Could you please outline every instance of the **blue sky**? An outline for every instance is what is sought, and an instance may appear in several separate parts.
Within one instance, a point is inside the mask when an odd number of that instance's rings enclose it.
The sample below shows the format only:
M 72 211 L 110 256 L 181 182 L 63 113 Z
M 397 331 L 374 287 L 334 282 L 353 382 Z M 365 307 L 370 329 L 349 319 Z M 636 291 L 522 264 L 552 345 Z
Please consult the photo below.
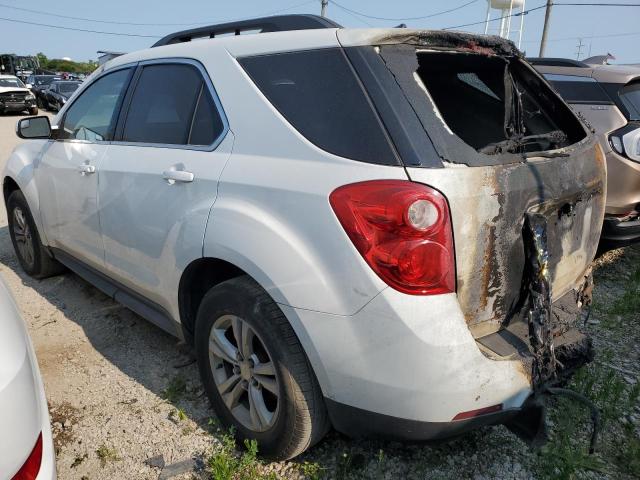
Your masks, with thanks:
M 284 0 L 256 1 L 184 0 L 172 2 L 162 2 L 151 0 L 117 0 L 94 2 L 87 0 L 32 1 L 0 0 L 0 50 L 24 54 L 32 54 L 41 51 L 51 58 L 69 57 L 75 60 L 95 59 L 97 50 L 130 51 L 147 47 L 154 42 L 154 38 L 111 35 L 71 31 L 10 22 L 5 19 L 10 19 L 84 29 L 160 37 L 169 32 L 188 28 L 188 25 L 166 25 L 170 23 L 195 24 L 205 22 L 214 23 L 275 13 L 320 13 L 320 0 Z M 610 52 L 617 57 L 617 63 L 640 63 L 640 7 L 593 7 L 556 5 L 553 9 L 547 56 L 576 57 L 578 38 L 582 37 L 582 57 Z M 424 16 L 463 5 L 472 0 L 389 1 L 383 0 L 337 0 L 338 4 L 329 3 L 328 16 L 344 26 L 353 27 L 381 27 L 397 25 L 401 20 L 380 20 L 357 15 L 340 8 L 340 6 L 374 17 L 402 18 Z M 484 20 L 486 12 L 486 0 L 477 0 L 456 11 L 426 19 L 405 21 L 409 27 L 428 28 L 442 28 Z M 544 8 L 526 15 L 522 49 L 537 57 L 544 16 Z M 127 25 L 84 21 L 57 17 L 14 9 L 7 6 L 69 16 L 89 18 L 109 22 L 154 23 L 165 25 Z M 546 0 L 527 0 L 526 7 L 530 9 L 544 4 Z M 473 32 L 483 32 L 483 24 L 464 28 Z M 605 3 L 614 3 L 614 0 L 586 0 Z M 620 0 L 624 3 L 634 3 L 634 0 Z

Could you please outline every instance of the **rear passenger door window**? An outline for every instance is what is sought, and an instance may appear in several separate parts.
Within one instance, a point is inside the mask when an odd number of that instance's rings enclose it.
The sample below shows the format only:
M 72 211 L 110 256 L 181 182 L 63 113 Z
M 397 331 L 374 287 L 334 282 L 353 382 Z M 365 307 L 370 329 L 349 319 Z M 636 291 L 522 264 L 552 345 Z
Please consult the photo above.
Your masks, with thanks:
M 213 144 L 224 130 L 224 125 L 207 84 L 201 73 L 195 66 L 188 64 L 151 64 L 143 67 L 130 102 L 121 141 L 139 143 L 173 145 L 192 145 L 207 146 Z

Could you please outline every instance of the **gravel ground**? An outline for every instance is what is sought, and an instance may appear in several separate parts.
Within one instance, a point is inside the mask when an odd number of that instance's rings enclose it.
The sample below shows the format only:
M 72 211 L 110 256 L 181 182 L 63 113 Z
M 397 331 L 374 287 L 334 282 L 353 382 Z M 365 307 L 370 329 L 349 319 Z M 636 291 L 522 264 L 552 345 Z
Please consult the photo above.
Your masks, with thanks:
M 59 479 L 157 479 L 161 473 L 158 456 L 167 464 L 163 475 L 168 478 L 171 472 L 186 472 L 173 478 L 207 478 L 203 467 L 211 453 L 220 447 L 221 434 L 201 388 L 196 367 L 188 351 L 174 339 L 110 299 L 75 275 L 67 274 L 42 281 L 32 280 L 20 270 L 8 235 L 5 210 L 0 208 L 0 272 L 14 294 L 29 329 L 39 360 L 49 402 L 56 444 Z M 571 478 L 562 476 L 558 467 L 545 474 L 540 468 L 546 457 L 531 450 L 501 426 L 472 433 L 453 442 L 428 446 L 352 441 L 334 433 L 310 452 L 293 462 L 266 464 L 262 470 L 288 478 L 308 477 L 393 479 L 398 478 L 422 478 L 525 479 L 545 476 Z M 626 273 L 640 262 L 640 248 L 606 255 L 599 263 L 604 273 L 597 278 L 596 297 L 607 303 L 624 289 Z M 600 321 L 595 313 L 591 323 L 598 347 L 625 342 L 624 357 L 607 359 L 625 371 L 630 384 L 638 381 L 640 319 L 637 311 L 623 314 L 631 323 L 630 334 L 611 338 L 607 334 L 599 335 Z M 18 116 L 0 117 L 0 167 L 18 141 L 12 130 Z M 576 478 L 636 478 L 612 467 L 605 471 L 587 473 L 580 471 Z M 627 421 L 637 422 L 636 416 Z

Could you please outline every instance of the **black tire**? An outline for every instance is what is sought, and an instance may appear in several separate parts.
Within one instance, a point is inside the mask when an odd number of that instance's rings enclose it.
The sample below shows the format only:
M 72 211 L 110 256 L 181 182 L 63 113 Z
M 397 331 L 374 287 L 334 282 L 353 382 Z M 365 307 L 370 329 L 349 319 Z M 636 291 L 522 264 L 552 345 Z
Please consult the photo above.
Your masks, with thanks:
M 15 190 L 9 197 L 6 203 L 7 211 L 8 224 L 11 240 L 19 262 L 24 271 L 32 277 L 40 279 L 45 278 L 62 273 L 66 269 L 52 257 L 41 241 L 34 221 L 28 205 L 24 196 L 20 190 Z M 19 242 L 24 243 L 21 239 L 26 237 L 32 243 L 32 255 L 25 255 L 19 246 Z M 27 229 L 20 235 L 21 228 L 18 223 L 17 208 L 21 214 Z
M 198 310 L 195 332 L 195 343 L 200 373 L 206 392 L 219 419 L 228 428 L 233 427 L 239 445 L 243 445 L 245 439 L 257 439 L 260 454 L 273 459 L 284 460 L 295 457 L 321 440 L 329 429 L 330 424 L 319 385 L 304 351 L 294 331 L 279 307 L 261 287 L 248 276 L 241 276 L 222 283 L 211 289 L 205 296 Z M 214 379 L 209 350 L 209 337 L 215 321 L 230 314 L 244 320 L 257 335 L 264 346 L 275 369 L 279 390 L 277 413 L 271 427 L 264 431 L 255 431 L 247 428 L 237 420 L 225 404 Z
M 29 112 L 30 115 L 34 116 L 38 114 L 38 108 L 36 107 L 34 107 L 30 109 Z

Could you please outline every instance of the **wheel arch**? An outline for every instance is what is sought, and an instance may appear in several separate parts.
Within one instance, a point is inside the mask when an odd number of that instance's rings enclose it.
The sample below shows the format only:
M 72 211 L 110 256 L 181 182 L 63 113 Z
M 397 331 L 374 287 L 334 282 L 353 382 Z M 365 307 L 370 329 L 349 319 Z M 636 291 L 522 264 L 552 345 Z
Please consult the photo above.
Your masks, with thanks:
M 19 145 L 12 153 L 6 163 L 3 173 L 3 195 L 6 207 L 6 201 L 11 193 L 16 190 L 20 190 L 24 195 L 39 233 L 43 245 L 48 245 L 46 233 L 44 230 L 40 212 L 39 195 L 35 179 L 35 161 L 39 159 L 46 144 L 36 140 L 32 140 Z
M 264 283 L 259 280 L 263 272 L 249 272 L 230 261 L 221 258 L 209 257 L 202 257 L 192 261 L 185 269 L 181 276 L 178 289 L 178 301 L 180 320 L 185 340 L 192 344 L 196 317 L 198 309 L 205 295 L 210 289 L 223 282 L 241 276 L 247 276 L 257 283 L 278 305 L 297 336 L 303 348 L 323 392 L 327 392 L 327 374 L 312 340 L 294 309 L 282 304 L 278 299 L 281 293 L 265 287 Z
M 20 188 L 16 181 L 10 176 L 5 176 L 3 183 L 3 197 L 6 205 L 6 203 L 9 197 L 13 192 L 20 189 Z
M 197 312 L 204 296 L 210 289 L 223 282 L 242 275 L 247 275 L 247 273 L 230 262 L 218 258 L 202 257 L 191 262 L 184 270 L 179 281 L 178 293 L 179 311 L 181 323 L 188 338 L 192 340 Z

